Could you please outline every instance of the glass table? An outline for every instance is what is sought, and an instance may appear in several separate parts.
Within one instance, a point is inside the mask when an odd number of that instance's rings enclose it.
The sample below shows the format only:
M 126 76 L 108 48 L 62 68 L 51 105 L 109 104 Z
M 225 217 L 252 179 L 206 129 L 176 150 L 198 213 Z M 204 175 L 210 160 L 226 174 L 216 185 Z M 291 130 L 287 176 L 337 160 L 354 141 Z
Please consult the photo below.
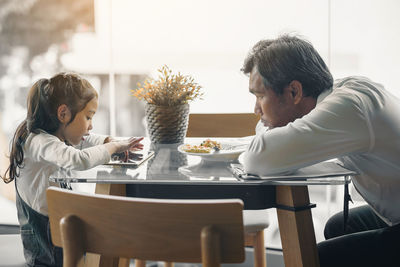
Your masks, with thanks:
M 100 194 L 119 195 L 133 197 L 177 199 L 202 199 L 239 198 L 243 200 L 246 209 L 261 209 L 276 208 L 277 212 L 281 237 L 285 266 L 319 266 L 319 262 L 311 213 L 311 208 L 316 205 L 309 203 L 308 185 L 320 184 L 335 185 L 349 183 L 349 176 L 356 174 L 351 171 L 329 173 L 329 177 L 307 179 L 290 179 L 290 176 L 279 180 L 270 179 L 244 180 L 234 175 L 230 169 L 231 163 L 237 163 L 237 160 L 218 160 L 224 155 L 216 155 L 209 158 L 190 155 L 178 151 L 179 144 L 152 144 L 145 138 L 143 154 L 147 155 L 147 151 L 154 151 L 154 156 L 138 167 L 127 167 L 116 165 L 102 165 L 87 171 L 78 172 L 72 177 L 50 177 L 50 181 L 54 182 L 81 183 L 96 183 L 96 193 Z M 233 143 L 248 142 L 248 139 L 234 138 L 212 138 L 222 143 Z M 186 138 L 185 143 L 199 143 L 205 138 Z M 327 176 L 322 169 L 320 176 Z

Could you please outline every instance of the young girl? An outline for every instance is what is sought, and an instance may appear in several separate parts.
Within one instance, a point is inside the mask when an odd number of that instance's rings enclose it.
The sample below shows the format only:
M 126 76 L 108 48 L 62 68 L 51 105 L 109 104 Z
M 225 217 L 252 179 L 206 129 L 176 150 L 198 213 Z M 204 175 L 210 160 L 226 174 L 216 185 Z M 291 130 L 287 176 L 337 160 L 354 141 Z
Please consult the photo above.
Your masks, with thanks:
M 17 195 L 17 207 L 25 256 L 28 266 L 62 266 L 62 249 L 51 244 L 46 195 L 46 189 L 51 185 L 56 185 L 49 182 L 49 176 L 67 176 L 71 170 L 85 170 L 108 162 L 112 154 L 132 150 L 142 149 L 141 138 L 132 138 L 122 141 L 111 141 L 109 137 L 88 134 L 92 127 L 92 119 L 98 107 L 98 97 L 97 93 L 88 81 L 74 74 L 60 73 L 49 79 L 41 79 L 34 84 L 29 92 L 27 100 L 27 117 L 18 127 L 13 138 L 10 159 L 10 164 L 3 181 L 10 182 L 15 179 Z

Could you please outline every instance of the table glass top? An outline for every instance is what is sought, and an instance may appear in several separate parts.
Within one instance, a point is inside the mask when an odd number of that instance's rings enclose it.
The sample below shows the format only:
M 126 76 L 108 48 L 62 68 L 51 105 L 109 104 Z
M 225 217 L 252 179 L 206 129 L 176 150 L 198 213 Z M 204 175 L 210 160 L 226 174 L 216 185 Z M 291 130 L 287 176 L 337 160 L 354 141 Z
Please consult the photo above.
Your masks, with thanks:
M 101 165 L 86 171 L 77 171 L 62 177 L 50 177 L 50 181 L 55 182 L 84 183 L 121 183 L 128 184 L 151 183 L 199 183 L 240 184 L 245 183 L 249 184 L 294 185 L 314 185 L 328 184 L 335 185 L 344 184 L 345 180 L 343 176 L 339 177 L 332 177 L 316 179 L 289 181 L 251 180 L 244 180 L 234 176 L 230 167 L 231 163 L 239 163 L 238 159 L 231 155 L 220 155 L 204 157 L 196 156 L 178 151 L 178 147 L 182 144 L 152 144 L 146 137 L 143 142 L 144 146 L 143 151 L 137 152 L 146 155 L 150 151 L 154 151 L 154 156 L 150 158 L 138 167 L 114 165 Z M 248 144 L 251 140 L 248 138 L 214 138 L 212 139 L 227 144 L 233 144 L 243 151 L 243 147 L 239 148 L 238 144 Z M 184 143 L 196 144 L 200 144 L 205 138 L 187 138 Z M 221 153 L 234 154 L 240 155 L 237 151 L 227 152 L 222 151 Z

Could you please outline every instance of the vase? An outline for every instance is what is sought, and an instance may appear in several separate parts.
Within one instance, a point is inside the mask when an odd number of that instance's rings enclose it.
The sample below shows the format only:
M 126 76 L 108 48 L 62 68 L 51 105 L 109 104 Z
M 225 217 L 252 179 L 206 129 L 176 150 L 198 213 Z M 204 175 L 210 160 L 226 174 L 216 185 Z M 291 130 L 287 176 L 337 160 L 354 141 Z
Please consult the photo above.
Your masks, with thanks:
M 188 125 L 189 111 L 189 104 L 185 104 L 173 106 L 161 106 L 147 103 L 145 107 L 145 115 L 147 124 L 147 128 L 150 139 L 152 143 L 162 143 L 166 144 L 177 143 L 183 143 L 185 138 Z
M 174 179 L 183 180 L 187 180 L 189 177 L 183 174 L 178 171 L 179 168 L 188 164 L 187 155 L 178 151 L 177 147 L 181 144 L 162 144 L 150 143 L 150 150 L 154 151 L 155 153 L 154 157 L 149 160 L 147 164 L 147 169 L 146 180 L 169 180 Z M 170 160 L 165 160 L 166 157 Z

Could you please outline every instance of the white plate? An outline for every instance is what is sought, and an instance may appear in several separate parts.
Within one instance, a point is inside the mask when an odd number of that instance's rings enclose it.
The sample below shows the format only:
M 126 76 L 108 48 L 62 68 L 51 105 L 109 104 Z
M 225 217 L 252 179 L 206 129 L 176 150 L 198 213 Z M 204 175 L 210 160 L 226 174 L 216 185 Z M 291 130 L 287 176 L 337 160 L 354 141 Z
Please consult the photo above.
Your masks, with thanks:
M 203 160 L 212 161 L 233 161 L 237 160 L 240 154 L 244 152 L 247 146 L 247 144 L 233 144 L 225 143 L 221 142 L 221 146 L 222 148 L 219 152 L 203 153 L 187 152 L 183 150 L 183 147 L 187 144 L 183 144 L 179 146 L 178 147 L 178 151 L 184 154 L 194 156 L 200 156 Z
M 220 177 L 231 177 L 232 173 L 228 167 L 229 167 L 231 163 L 227 161 L 213 161 L 201 160 L 200 163 L 194 165 L 190 165 L 179 167 L 178 170 L 181 173 L 189 177 L 201 178 Z

